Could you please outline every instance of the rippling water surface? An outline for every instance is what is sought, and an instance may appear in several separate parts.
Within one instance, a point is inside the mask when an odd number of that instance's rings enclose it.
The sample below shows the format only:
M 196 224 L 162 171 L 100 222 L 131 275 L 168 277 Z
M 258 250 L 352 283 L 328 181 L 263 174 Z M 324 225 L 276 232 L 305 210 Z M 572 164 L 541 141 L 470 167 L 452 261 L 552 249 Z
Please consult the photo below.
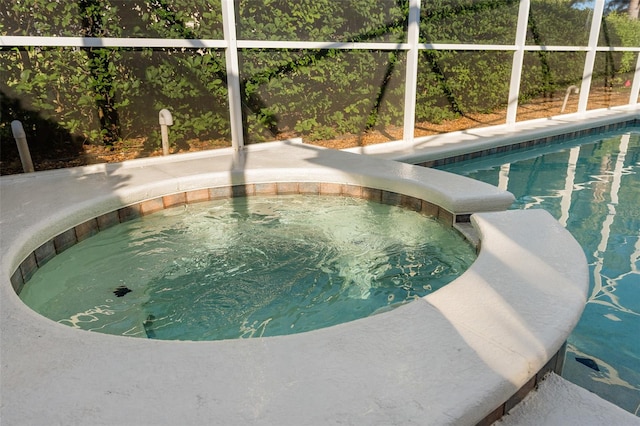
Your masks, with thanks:
M 364 317 L 396 306 L 436 290 L 460 275 L 475 259 L 475 251 L 457 232 L 428 217 L 400 208 L 352 198 L 311 196 L 280 196 L 239 198 L 170 209 L 108 229 L 63 252 L 37 271 L 19 296 L 33 309 L 50 318 L 73 327 L 113 334 L 162 339 L 209 340 L 290 334 L 324 327 Z
M 596 393 L 635 414 L 640 416 L 640 129 L 635 128 L 621 135 L 577 140 L 563 145 L 513 153 L 449 166 L 447 170 L 490 183 L 512 192 L 517 198 L 513 209 L 543 208 L 555 216 L 574 236 L 583 248 L 589 263 L 591 280 L 588 301 L 583 316 L 569 339 L 563 375 L 570 380 Z

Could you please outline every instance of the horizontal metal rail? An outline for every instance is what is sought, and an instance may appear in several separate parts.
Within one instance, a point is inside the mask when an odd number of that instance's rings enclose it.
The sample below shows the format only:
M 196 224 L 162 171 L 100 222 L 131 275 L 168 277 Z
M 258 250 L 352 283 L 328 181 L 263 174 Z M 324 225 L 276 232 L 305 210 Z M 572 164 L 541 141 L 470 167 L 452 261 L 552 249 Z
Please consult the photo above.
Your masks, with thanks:
M 215 48 L 224 49 L 228 47 L 227 41 L 220 39 L 173 39 L 151 38 L 112 38 L 78 37 L 24 36 L 0 36 L 0 47 L 92 47 L 161 48 Z M 291 41 L 245 40 L 237 40 L 237 47 L 244 49 L 326 49 L 349 50 L 410 50 L 412 45 L 408 43 L 358 42 L 337 42 Z M 441 43 L 419 43 L 416 47 L 420 50 L 489 51 L 517 51 L 517 45 Z M 526 51 L 589 51 L 589 46 L 533 45 L 526 45 L 522 48 Z M 633 47 L 613 46 L 597 46 L 595 51 L 630 52 L 640 52 L 640 46 Z

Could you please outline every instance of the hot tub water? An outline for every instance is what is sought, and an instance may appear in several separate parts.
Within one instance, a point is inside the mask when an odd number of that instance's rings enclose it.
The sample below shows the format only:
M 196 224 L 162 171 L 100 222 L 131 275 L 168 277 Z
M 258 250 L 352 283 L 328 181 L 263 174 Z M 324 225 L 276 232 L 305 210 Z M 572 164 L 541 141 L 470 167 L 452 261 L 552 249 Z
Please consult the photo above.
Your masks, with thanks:
M 187 340 L 212 340 L 292 334 L 329 326 L 361 318 L 415 299 L 436 290 L 460 275 L 475 260 L 475 251 L 457 232 L 434 219 L 403 208 L 352 198 L 324 196 L 276 196 L 239 198 L 190 205 L 169 209 L 107 229 L 61 253 L 37 271 L 19 295 L 33 309 L 54 320 L 73 327 L 106 333 L 147 338 Z

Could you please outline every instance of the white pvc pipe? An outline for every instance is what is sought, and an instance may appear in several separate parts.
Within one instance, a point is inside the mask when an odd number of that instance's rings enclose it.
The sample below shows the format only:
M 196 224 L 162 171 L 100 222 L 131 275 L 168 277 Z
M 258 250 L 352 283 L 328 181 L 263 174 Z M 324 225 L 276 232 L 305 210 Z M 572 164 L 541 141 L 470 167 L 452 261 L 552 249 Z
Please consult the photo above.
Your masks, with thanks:
M 579 89 L 576 85 L 572 85 L 567 88 L 562 107 L 560 113 L 564 112 L 565 109 L 570 95 L 573 90 L 573 93 L 577 94 L 579 93 Z
M 24 172 L 26 173 L 35 172 L 30 153 L 29 148 L 27 143 L 26 134 L 20 121 L 15 120 L 11 122 L 11 127 L 14 138 L 15 138 Z
M 161 133 L 162 143 L 163 155 L 169 155 L 168 125 L 169 126 L 173 125 L 173 119 L 170 111 L 166 109 L 162 109 L 159 113 L 159 123 L 161 127 Z

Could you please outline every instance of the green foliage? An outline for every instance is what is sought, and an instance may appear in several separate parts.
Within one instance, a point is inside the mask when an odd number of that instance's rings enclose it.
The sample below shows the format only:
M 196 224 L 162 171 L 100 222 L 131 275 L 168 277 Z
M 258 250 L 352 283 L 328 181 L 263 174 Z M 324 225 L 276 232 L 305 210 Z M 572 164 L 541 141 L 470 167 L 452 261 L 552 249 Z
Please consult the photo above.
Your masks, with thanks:
M 437 123 L 447 120 L 454 119 L 464 114 L 482 112 L 490 112 L 505 105 L 508 95 L 511 67 L 511 56 L 509 52 L 492 51 L 488 52 L 432 51 L 424 51 L 420 61 L 418 83 L 416 117 L 417 121 L 427 121 Z
M 36 113 L 42 121 L 57 123 L 63 131 L 55 137 L 73 137 L 96 143 L 110 143 L 120 138 L 147 138 L 159 145 L 158 110 L 168 108 L 173 114 L 172 140 L 229 138 L 225 61 L 223 51 L 195 47 L 187 49 L 65 48 L 28 48 L 0 50 L 0 90 L 5 97 L 0 132 L 5 132 L 12 119 L 30 120 Z M 242 108 L 246 141 L 257 142 L 273 139 L 281 134 L 294 134 L 310 139 L 325 139 L 403 124 L 405 53 L 401 51 L 352 50 L 241 49 L 240 54 Z M 140 37 L 194 39 L 222 39 L 221 2 L 200 0 L 82 0 L 76 1 L 22 0 L 0 9 L 0 34 L 107 37 Z M 238 38 L 252 40 L 293 40 L 343 42 L 405 42 L 407 35 L 408 0 L 236 0 Z M 416 120 L 438 122 L 471 113 L 487 112 L 506 107 L 512 60 L 512 51 L 438 51 L 423 49 L 419 60 Z M 519 0 L 422 0 L 420 38 L 422 43 L 465 43 L 514 45 Z M 584 44 L 590 20 L 590 11 L 572 7 L 573 1 L 533 0 L 526 44 Z M 585 52 L 558 52 L 536 51 L 526 53 L 521 88 L 521 100 L 552 94 L 580 81 Z M 613 12 L 606 17 L 606 36 L 613 45 L 636 46 L 640 44 L 638 22 Z M 633 69 L 637 53 L 623 52 L 620 60 L 609 60 L 604 66 L 610 74 L 612 67 L 625 72 Z
M 627 47 L 640 46 L 640 19 L 631 19 L 626 13 L 614 12 L 607 15 L 605 19 L 606 27 L 612 35 L 611 45 L 617 45 Z M 623 52 L 619 71 L 623 73 L 632 72 L 635 68 L 637 53 L 633 52 Z
M 157 134 L 159 109 L 168 108 L 173 112 L 175 124 L 172 128 L 172 139 L 199 137 L 225 137 L 228 133 L 226 78 L 221 53 L 213 50 L 94 48 L 22 48 L 0 51 L 0 89 L 10 99 L 19 100 L 18 107 L 2 113 L 3 130 L 13 118 L 24 120 L 35 110 L 42 119 L 57 122 L 75 138 L 88 142 L 111 144 L 122 137 L 152 137 L 159 146 L 160 138 Z M 74 2 L 50 2 L 46 0 L 29 0 L 15 3 L 6 10 L 0 10 L 2 34 L 23 35 L 53 35 L 103 37 L 140 36 L 194 38 L 222 38 L 219 2 L 203 2 L 198 0 L 109 2 L 93 0 Z
M 140 78 L 143 82 L 143 92 L 149 95 L 134 99 L 129 110 L 136 114 L 146 111 L 149 117 L 146 130 L 152 133 L 152 138 L 159 147 L 160 139 L 158 132 L 158 111 L 164 108 L 170 110 L 174 118 L 174 124 L 171 128 L 172 140 L 185 140 L 193 138 L 214 138 L 225 137 L 229 135 L 227 95 L 223 57 L 222 52 L 211 49 L 200 49 L 196 51 L 184 51 L 180 49 L 159 49 L 136 52 L 129 63 L 141 74 Z
M 76 1 L 66 1 L 58 2 L 47 0 L 33 0 L 17 1 L 3 0 L 3 5 L 0 9 L 0 33 L 8 35 L 70 36 L 80 36 L 83 25 L 83 19 Z
M 577 9 L 571 6 L 571 3 L 566 1 L 533 0 L 531 3 L 526 43 L 530 45 L 587 45 L 593 12 L 589 9 Z
M 238 10 L 238 37 L 242 39 L 257 40 L 345 41 L 376 42 L 401 42 L 406 39 L 406 17 L 408 9 L 408 0 L 343 0 L 339 1 L 325 0 L 303 0 L 293 1 L 271 0 L 240 0 Z
M 393 105 L 402 105 L 404 68 L 396 52 L 320 50 L 310 51 L 277 51 L 255 49 L 242 52 L 241 76 L 244 82 L 244 103 L 249 139 L 255 141 L 272 139 L 276 133 L 293 130 L 312 139 L 324 139 L 347 133 L 359 134 L 368 129 L 390 124 L 401 124 L 402 112 Z
M 514 44 L 519 0 L 488 0 L 484 1 L 470 0 L 422 0 L 420 34 L 421 42 L 428 43 L 463 43 L 486 44 Z
M 2 91 L 15 98 L 22 98 L 24 110 L 38 111 L 43 118 L 56 121 L 72 133 L 81 135 L 87 139 L 100 137 L 96 122 L 97 117 L 94 113 L 94 94 L 90 91 L 91 78 L 86 67 L 81 66 L 86 60 L 84 53 L 78 50 L 68 48 L 54 49 L 26 48 L 22 50 L 3 51 L 0 59 L 6 78 L 7 90 L 3 86 Z M 21 119 L 20 115 L 6 118 Z
M 568 87 L 572 85 L 580 85 L 585 58 L 585 52 L 551 52 L 540 51 L 525 53 L 520 90 L 520 100 L 525 101 L 542 96 L 551 96 L 558 91 L 563 94 Z
M 311 51 L 250 49 L 240 53 L 243 103 L 247 140 L 255 142 L 273 139 L 278 133 L 293 131 L 310 139 L 326 139 L 347 133 L 358 134 L 367 130 L 401 122 L 403 112 L 396 105 L 402 105 L 404 64 L 397 52 L 319 50 Z M 406 18 L 409 2 L 392 0 L 361 0 L 327 1 L 307 0 L 295 2 L 241 0 L 239 4 L 238 38 L 264 40 L 355 41 L 361 42 L 400 41 L 406 40 Z

